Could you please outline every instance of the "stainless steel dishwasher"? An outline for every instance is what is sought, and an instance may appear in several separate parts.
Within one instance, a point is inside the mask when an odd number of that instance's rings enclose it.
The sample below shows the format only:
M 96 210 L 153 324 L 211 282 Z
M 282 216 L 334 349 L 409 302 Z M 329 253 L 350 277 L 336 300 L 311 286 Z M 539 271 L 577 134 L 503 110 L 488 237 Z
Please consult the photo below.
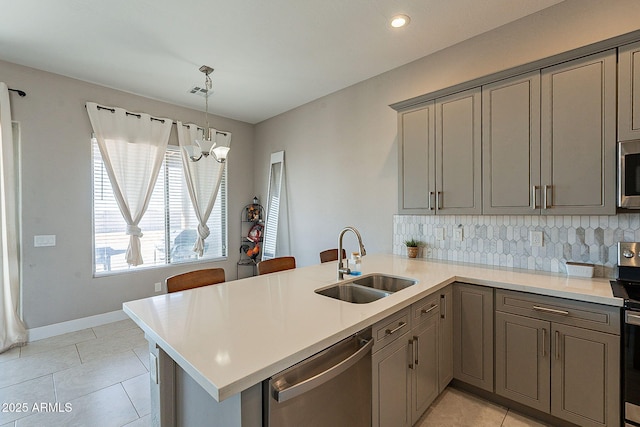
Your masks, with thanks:
M 371 350 L 373 343 L 370 329 L 366 329 L 275 375 L 263 383 L 266 427 L 371 427 L 371 397 L 372 377 Z

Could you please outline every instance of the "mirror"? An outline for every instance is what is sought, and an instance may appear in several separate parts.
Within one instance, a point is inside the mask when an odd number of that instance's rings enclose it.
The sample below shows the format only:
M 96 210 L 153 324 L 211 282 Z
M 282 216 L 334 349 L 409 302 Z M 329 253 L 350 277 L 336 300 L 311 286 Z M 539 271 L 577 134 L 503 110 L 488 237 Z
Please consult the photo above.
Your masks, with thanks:
M 262 260 L 272 259 L 276 257 L 276 251 L 278 236 L 278 226 L 280 214 L 280 209 L 282 200 L 281 197 L 284 179 L 284 150 L 271 154 L 266 216 L 262 255 Z

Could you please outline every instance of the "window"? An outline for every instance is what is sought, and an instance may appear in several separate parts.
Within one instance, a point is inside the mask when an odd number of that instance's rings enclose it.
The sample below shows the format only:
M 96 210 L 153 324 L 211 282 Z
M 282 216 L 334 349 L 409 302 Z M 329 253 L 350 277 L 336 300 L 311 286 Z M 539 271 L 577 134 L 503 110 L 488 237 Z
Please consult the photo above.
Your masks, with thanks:
M 198 222 L 192 207 L 185 181 L 179 147 L 170 145 L 168 146 L 148 208 L 140 223 L 143 234 L 141 241 L 144 264 L 136 267 L 129 266 L 125 260 L 125 254 L 129 241 L 129 236 L 125 234 L 126 224 L 117 205 L 108 176 L 97 143 L 93 141 L 93 230 L 95 254 L 94 261 L 94 271 L 96 275 L 112 272 L 135 270 L 163 265 L 196 261 L 200 259 L 213 259 L 227 257 L 226 168 L 221 182 L 216 201 L 208 222 L 211 234 L 205 241 L 205 251 L 202 258 L 192 251 L 197 235 Z

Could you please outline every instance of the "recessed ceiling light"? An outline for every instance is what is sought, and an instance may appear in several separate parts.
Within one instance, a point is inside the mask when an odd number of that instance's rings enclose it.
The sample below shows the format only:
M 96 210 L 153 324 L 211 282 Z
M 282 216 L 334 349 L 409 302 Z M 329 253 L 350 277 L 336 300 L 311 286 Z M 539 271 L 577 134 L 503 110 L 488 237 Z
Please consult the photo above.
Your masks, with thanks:
M 391 26 L 395 28 L 400 28 L 405 26 L 409 24 L 410 22 L 410 18 L 408 15 L 400 14 L 393 17 L 392 16 L 391 22 Z

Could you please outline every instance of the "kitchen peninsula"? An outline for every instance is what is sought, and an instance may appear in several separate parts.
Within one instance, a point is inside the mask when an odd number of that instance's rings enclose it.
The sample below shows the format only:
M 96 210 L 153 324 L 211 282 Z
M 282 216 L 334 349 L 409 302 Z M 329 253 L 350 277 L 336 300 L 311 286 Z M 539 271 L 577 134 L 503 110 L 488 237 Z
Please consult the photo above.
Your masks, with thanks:
M 363 274 L 380 273 L 416 279 L 419 283 L 369 304 L 352 304 L 316 294 L 315 290 L 336 283 L 336 263 L 327 263 L 124 303 L 123 309 L 143 330 L 150 344 L 153 425 L 181 425 L 180 418 L 188 415 L 191 422 L 200 415 L 209 425 L 240 426 L 261 425 L 262 409 L 262 381 L 349 336 L 401 310 L 456 281 L 472 284 L 618 307 L 622 306 L 622 300 L 613 297 L 608 280 L 600 278 L 588 279 L 541 273 L 457 263 L 437 262 L 384 254 L 373 254 L 363 258 Z

